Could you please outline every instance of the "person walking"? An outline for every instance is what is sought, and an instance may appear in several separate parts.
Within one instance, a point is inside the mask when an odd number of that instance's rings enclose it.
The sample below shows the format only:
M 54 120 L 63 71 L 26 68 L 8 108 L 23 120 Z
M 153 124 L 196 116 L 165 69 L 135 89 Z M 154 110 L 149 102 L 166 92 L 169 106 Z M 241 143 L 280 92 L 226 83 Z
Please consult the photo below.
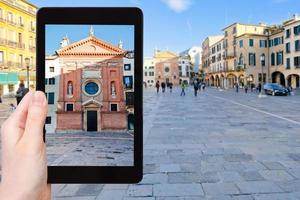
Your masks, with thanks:
M 157 91 L 158 94 L 159 92 L 159 90 L 160 86 L 159 81 L 157 81 L 155 86 Z
M 245 90 L 246 95 L 248 91 L 248 86 L 246 84 L 244 88 Z
M 181 90 L 182 88 L 180 96 L 185 96 L 185 85 L 183 81 L 182 80 L 181 86 Z
M 161 84 L 163 94 L 165 91 L 166 86 L 165 82 L 162 82 Z
M 173 83 L 172 82 L 170 83 L 169 84 L 170 93 L 172 93 Z
M 194 89 L 194 96 L 196 97 L 197 96 L 197 92 L 199 88 L 198 87 L 198 81 L 195 79 L 193 83 Z
M 238 83 L 235 83 L 236 94 L 237 93 L 239 92 L 239 87 Z
M 23 98 L 29 91 L 29 89 L 27 88 L 25 88 L 24 83 L 21 82 L 19 85 L 19 87 L 16 93 L 16 97 L 17 105 L 20 103 Z
M 261 93 L 262 86 L 260 82 L 258 85 L 258 92 Z

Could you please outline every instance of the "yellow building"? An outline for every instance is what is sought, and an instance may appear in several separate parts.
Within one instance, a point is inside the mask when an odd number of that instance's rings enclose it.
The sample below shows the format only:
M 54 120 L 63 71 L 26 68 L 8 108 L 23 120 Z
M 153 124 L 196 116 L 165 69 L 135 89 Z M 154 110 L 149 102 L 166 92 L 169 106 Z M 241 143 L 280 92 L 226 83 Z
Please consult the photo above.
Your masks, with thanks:
M 17 90 L 19 82 L 24 82 L 25 87 L 29 87 L 27 83 L 28 79 L 30 88 L 35 88 L 35 62 L 36 58 L 35 53 L 36 25 L 36 15 L 37 7 L 25 0 L 0 0 L 0 95 L 13 94 Z M 29 66 L 29 74 L 26 73 Z

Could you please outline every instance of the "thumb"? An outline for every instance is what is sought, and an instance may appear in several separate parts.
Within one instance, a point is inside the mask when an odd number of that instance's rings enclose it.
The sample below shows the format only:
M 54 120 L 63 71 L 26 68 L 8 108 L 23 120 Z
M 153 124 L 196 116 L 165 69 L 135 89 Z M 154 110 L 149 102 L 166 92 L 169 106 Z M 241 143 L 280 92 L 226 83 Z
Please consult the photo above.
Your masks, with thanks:
M 30 142 L 30 146 L 34 148 L 36 150 L 40 150 L 41 146 L 42 144 L 43 146 L 43 129 L 47 112 L 48 106 L 47 108 L 47 103 L 46 98 L 44 93 L 40 91 L 36 91 L 32 96 L 31 102 L 29 104 L 28 112 L 24 134 L 24 140 Z

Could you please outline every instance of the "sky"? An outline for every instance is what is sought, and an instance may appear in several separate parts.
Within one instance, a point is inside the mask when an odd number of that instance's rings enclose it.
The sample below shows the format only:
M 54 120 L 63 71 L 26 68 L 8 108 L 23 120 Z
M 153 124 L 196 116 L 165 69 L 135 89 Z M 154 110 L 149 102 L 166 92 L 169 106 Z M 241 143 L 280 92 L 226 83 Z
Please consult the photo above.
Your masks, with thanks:
M 60 48 L 60 43 L 63 37 L 67 36 L 70 42 L 71 43 L 76 42 L 80 40 L 88 37 L 91 27 L 91 25 L 46 25 L 46 55 L 50 55 L 54 54 L 54 52 Z M 99 38 L 116 46 L 117 46 L 120 41 L 122 41 L 124 49 L 129 50 L 134 50 L 134 26 L 118 25 L 92 25 L 95 37 Z
M 67 6 L 92 7 L 96 6 L 103 7 L 107 6 L 128 7 L 138 7 L 142 9 L 144 14 L 144 55 L 149 57 L 153 55 L 155 48 L 162 50 L 169 50 L 178 53 L 187 49 L 193 46 L 200 46 L 203 40 L 208 36 L 222 34 L 222 28 L 235 22 L 257 24 L 261 22 L 268 24 L 279 24 L 283 21 L 292 17 L 294 13 L 300 13 L 300 0 L 83 0 L 28 0 L 39 7 L 54 6 L 58 6 L 63 7 Z

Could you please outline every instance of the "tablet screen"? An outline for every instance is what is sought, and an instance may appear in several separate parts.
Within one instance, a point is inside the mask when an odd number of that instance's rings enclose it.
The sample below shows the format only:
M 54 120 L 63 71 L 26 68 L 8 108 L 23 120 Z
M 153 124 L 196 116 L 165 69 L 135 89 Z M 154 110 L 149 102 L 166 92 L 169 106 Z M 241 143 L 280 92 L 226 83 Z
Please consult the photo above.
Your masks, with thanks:
M 45 92 L 47 97 L 49 108 L 45 124 L 48 165 L 53 166 L 134 166 L 134 160 L 134 54 L 134 25 L 92 25 L 48 24 L 45 29 Z

